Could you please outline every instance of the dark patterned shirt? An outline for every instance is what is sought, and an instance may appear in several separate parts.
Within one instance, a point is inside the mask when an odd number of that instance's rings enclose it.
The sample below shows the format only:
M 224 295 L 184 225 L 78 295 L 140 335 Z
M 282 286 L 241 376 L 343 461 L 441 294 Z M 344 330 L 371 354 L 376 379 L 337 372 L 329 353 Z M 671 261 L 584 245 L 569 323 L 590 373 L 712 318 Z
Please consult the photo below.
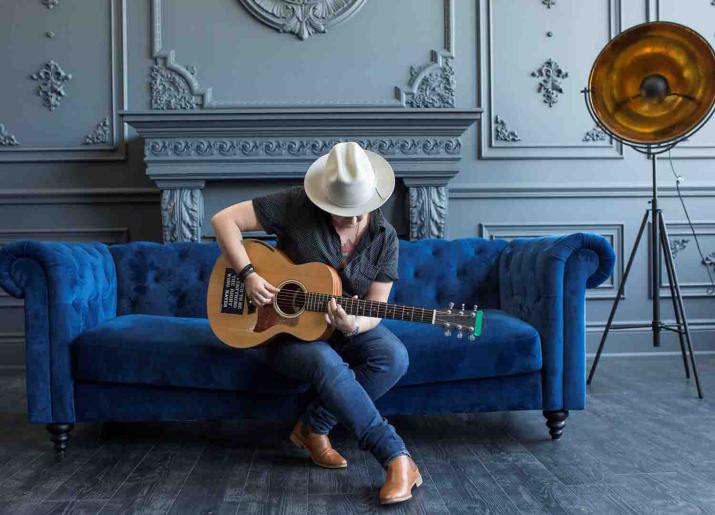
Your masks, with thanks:
M 311 202 L 302 186 L 296 186 L 282 191 L 254 198 L 253 205 L 258 220 L 266 232 L 277 236 L 277 247 L 283 251 L 297 264 L 317 261 L 331 265 L 337 270 L 342 280 L 344 296 L 357 294 L 362 299 L 373 281 L 389 282 L 398 280 L 398 262 L 399 242 L 395 229 L 384 217 L 379 207 L 370 213 L 369 226 L 360 239 L 345 267 L 341 266 L 342 257 L 340 237 L 333 226 L 331 215 Z

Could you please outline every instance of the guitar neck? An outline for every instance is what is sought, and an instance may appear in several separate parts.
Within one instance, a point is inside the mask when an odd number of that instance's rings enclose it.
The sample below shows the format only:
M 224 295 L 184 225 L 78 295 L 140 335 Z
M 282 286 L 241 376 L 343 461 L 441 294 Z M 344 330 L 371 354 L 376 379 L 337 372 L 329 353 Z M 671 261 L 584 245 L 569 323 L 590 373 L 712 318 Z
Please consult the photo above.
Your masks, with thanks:
M 335 296 L 336 302 L 343 307 L 346 313 L 353 315 L 363 316 L 384 319 L 392 319 L 434 324 L 436 312 L 436 310 L 419 307 L 394 304 L 369 300 L 346 297 L 339 297 Z M 327 312 L 327 305 L 332 295 L 313 292 L 308 292 L 306 301 L 307 300 L 305 308 L 310 311 Z

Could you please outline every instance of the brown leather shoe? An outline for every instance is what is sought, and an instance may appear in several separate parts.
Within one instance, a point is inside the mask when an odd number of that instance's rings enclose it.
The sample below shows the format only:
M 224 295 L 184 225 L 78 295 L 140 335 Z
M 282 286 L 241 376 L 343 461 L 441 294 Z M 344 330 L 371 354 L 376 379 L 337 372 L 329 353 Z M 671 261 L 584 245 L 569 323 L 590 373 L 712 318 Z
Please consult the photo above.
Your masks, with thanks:
M 289 438 L 297 447 L 307 449 L 313 462 L 321 467 L 333 469 L 347 467 L 347 461 L 332 447 L 327 435 L 322 435 L 311 431 L 304 427 L 302 421 L 298 420 L 291 433 Z
M 381 488 L 379 494 L 381 504 L 391 504 L 405 501 L 412 498 L 412 490 L 413 486 L 420 487 L 423 482 L 421 475 L 415 463 L 412 458 L 406 455 L 400 455 L 388 463 L 385 482 Z

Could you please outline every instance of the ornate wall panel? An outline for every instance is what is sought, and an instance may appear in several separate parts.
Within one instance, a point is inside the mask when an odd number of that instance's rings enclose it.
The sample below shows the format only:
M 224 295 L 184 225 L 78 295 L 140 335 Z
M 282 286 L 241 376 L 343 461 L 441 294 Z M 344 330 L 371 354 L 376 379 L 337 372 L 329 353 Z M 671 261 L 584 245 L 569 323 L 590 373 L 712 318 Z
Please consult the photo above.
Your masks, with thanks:
M 710 44 L 715 46 L 715 32 L 713 28 L 712 18 L 715 7 L 708 1 L 690 1 L 686 4 L 681 0 L 648 0 L 648 21 L 656 21 L 660 20 L 677 22 L 688 26 L 699 32 Z M 715 122 L 712 120 L 695 135 L 679 145 L 671 151 L 672 158 L 715 158 Z M 660 158 L 667 158 L 667 153 Z
M 590 224 L 586 223 L 568 224 L 545 223 L 541 224 L 524 223 L 526 224 L 479 223 L 479 236 L 488 239 L 503 239 L 509 241 L 516 238 L 529 238 L 561 234 L 568 234 L 576 232 L 596 232 L 606 238 L 614 249 L 616 254 L 616 266 L 611 277 L 597 288 L 587 290 L 586 295 L 588 299 L 615 299 L 624 268 L 623 236 L 624 230 L 624 224 Z M 627 284 L 626 289 L 632 288 Z
M 51 2 L 49 10 L 39 2 L 3 2 L 0 6 L 0 19 L 11 19 L 20 30 L 0 30 L 0 47 L 17 49 L 0 56 L 4 94 L 0 97 L 0 124 L 5 125 L 0 132 L 0 162 L 37 161 L 121 160 L 125 158 L 125 127 L 118 112 L 126 107 L 126 67 L 125 52 L 126 0 L 102 0 L 89 3 L 85 10 L 66 9 L 62 3 Z
M 337 106 L 342 107 L 451 107 L 455 106 L 454 0 L 426 0 L 441 6 L 441 18 L 428 19 L 436 31 L 442 32 L 443 47 L 438 49 L 424 49 L 425 62 L 404 62 L 405 80 L 400 85 L 385 84 L 385 93 L 394 92 L 392 97 L 373 99 L 340 98 L 332 100 L 324 97 L 304 100 L 287 100 L 283 98 L 262 98 L 258 101 L 245 100 L 240 97 L 227 100 L 216 98 L 214 88 L 206 85 L 207 79 L 199 73 L 197 63 L 187 64 L 172 43 L 167 43 L 165 33 L 167 29 L 163 22 L 168 8 L 167 2 L 160 0 L 151 0 L 151 32 L 153 66 L 149 69 L 148 80 L 151 90 L 150 109 L 163 110 L 225 109 L 253 107 L 277 107 L 290 106 L 313 107 Z M 288 40 L 277 34 L 268 34 L 279 39 L 281 53 L 295 45 L 294 53 L 301 52 L 304 57 L 293 59 L 292 67 L 301 61 L 309 63 L 320 62 L 322 49 L 315 47 L 308 48 L 298 39 Z M 375 83 L 378 76 L 391 74 L 396 64 L 390 63 L 389 70 L 380 70 L 378 65 L 373 69 L 363 64 L 356 66 L 370 76 L 366 82 Z M 234 55 L 229 59 L 219 54 L 226 49 L 218 49 L 214 59 L 222 62 L 225 70 L 243 66 Z M 356 67 L 342 60 L 341 65 L 344 69 L 338 67 L 334 70 L 338 76 L 352 72 Z M 236 53 L 242 52 L 259 55 L 269 55 L 271 51 L 239 48 Z M 292 77 L 296 71 L 283 67 L 274 74 L 282 73 L 287 77 Z M 236 17 L 246 16 L 245 10 L 240 9 L 236 0 Z M 261 67 L 281 66 L 273 62 L 263 62 Z M 260 82 L 258 78 L 252 89 L 260 91 Z M 393 45 L 392 51 L 380 50 L 387 57 L 395 51 Z M 410 41 L 403 40 L 403 48 L 410 48 Z M 261 3 L 254 0 L 241 0 L 241 3 Z M 254 73 L 261 73 L 254 67 L 246 66 Z M 409 3 L 409 9 L 415 8 L 419 13 L 419 8 Z M 354 89 L 354 84 L 350 84 L 346 89 Z M 330 44 L 324 41 L 315 44 Z M 320 73 L 327 72 L 321 68 Z
M 483 124 L 480 136 L 480 158 L 488 159 L 622 158 L 622 149 L 619 143 L 590 134 L 594 124 L 586 111 L 581 91 L 585 87 L 592 61 L 606 42 L 621 31 L 621 0 L 595 0 L 587 2 L 551 2 L 547 9 L 541 2 L 530 0 L 511 0 L 507 2 L 480 0 L 478 17 L 479 49 L 479 103 L 484 109 Z M 516 29 L 514 20 L 523 20 Z

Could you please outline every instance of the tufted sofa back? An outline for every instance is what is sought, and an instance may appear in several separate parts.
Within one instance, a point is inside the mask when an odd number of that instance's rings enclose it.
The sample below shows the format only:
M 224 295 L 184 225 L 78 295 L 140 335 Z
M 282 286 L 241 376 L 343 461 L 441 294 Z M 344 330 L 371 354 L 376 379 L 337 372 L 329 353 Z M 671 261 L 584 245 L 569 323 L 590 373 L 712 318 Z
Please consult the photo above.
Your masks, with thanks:
M 206 295 L 210 274 L 220 250 L 216 243 L 182 243 L 164 244 L 142 241 L 112 245 L 109 249 L 115 261 L 117 278 L 117 315 L 137 313 L 199 318 L 206 317 Z M 432 239 L 412 241 L 400 240 L 399 279 L 392 288 L 389 301 L 394 303 L 430 307 L 445 307 L 450 300 L 458 305 L 463 302 L 471 307 L 475 303 L 483 307 L 498 307 L 497 268 L 496 261 L 507 242 L 483 240 L 479 237 L 451 240 Z

